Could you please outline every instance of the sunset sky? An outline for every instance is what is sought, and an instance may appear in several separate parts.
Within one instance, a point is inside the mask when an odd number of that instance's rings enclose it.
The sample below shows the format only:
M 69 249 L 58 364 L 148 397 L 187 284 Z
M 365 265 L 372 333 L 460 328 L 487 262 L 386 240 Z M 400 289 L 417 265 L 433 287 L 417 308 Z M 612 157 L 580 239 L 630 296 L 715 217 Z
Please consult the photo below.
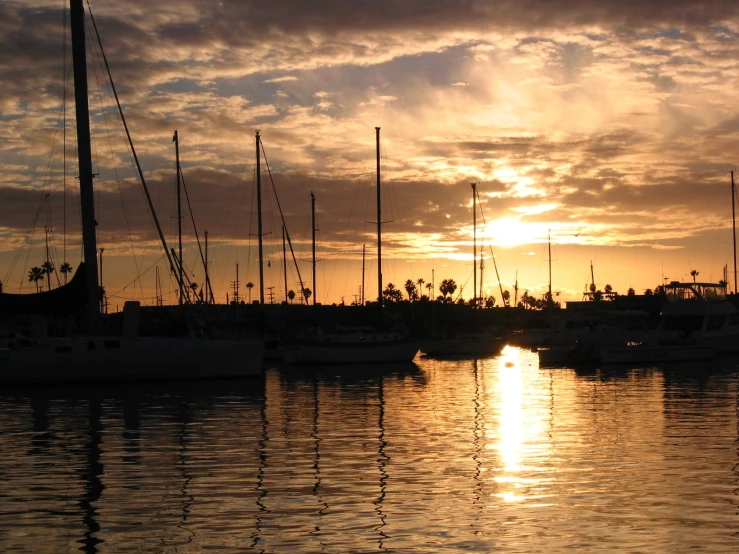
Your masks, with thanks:
M 581 300 L 593 262 L 596 286 L 641 292 L 669 280 L 690 280 L 691 269 L 699 271 L 699 280 L 718 281 L 726 264 L 733 285 L 730 176 L 739 148 L 739 4 L 736 0 L 566 0 L 273 1 L 165 2 L 90 0 L 93 12 L 139 158 L 170 248 L 177 244 L 173 131 L 178 130 L 183 171 L 201 236 L 208 229 L 213 286 L 217 301 L 224 302 L 238 262 L 241 283 L 255 282 L 251 299 L 258 298 L 254 132 L 260 130 L 272 176 L 306 285 L 312 289 L 310 262 L 310 192 L 316 194 L 318 255 L 317 301 L 352 303 L 361 283 L 362 245 L 367 244 L 366 298 L 376 298 L 375 126 L 382 127 L 383 205 L 383 281 L 402 288 L 406 280 L 455 279 L 465 298 L 472 297 L 472 237 L 471 182 L 477 182 L 486 224 L 478 213 L 478 238 L 485 247 L 484 290 L 501 300 L 490 253 L 492 248 L 503 287 L 540 296 L 548 287 L 547 236 L 551 231 L 553 288 L 562 300 Z M 66 84 L 66 172 L 63 153 L 63 99 L 71 55 L 65 2 L 5 1 L 0 4 L 0 275 L 8 292 L 36 290 L 26 274 L 46 259 L 44 225 L 52 229 L 52 256 L 58 267 L 65 258 L 75 267 L 81 258 L 72 77 Z M 104 282 L 112 309 L 131 298 L 154 303 L 155 266 L 164 274 L 165 302 L 176 302 L 175 282 L 168 273 L 96 51 L 88 56 L 99 242 L 104 251 Z M 281 225 L 269 175 L 263 164 L 265 255 L 265 287 L 273 287 L 275 302 L 284 299 Z M 184 222 L 185 262 L 195 282 L 204 282 L 189 217 Z M 298 290 L 296 270 L 289 268 L 288 289 Z

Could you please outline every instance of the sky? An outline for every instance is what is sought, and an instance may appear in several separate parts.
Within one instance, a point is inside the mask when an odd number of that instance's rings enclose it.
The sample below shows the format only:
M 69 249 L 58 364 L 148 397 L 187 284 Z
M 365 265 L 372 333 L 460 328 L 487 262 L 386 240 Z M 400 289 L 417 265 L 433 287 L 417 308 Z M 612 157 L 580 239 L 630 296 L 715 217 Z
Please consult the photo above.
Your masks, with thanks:
M 91 0 L 90 4 L 143 171 L 169 247 L 177 247 L 174 129 L 179 133 L 182 170 L 201 243 L 208 229 L 210 273 L 217 302 L 224 302 L 239 269 L 242 298 L 259 298 L 254 133 L 259 130 L 267 159 L 262 164 L 265 301 L 284 301 L 281 207 L 303 281 L 323 304 L 356 301 L 362 282 L 362 250 L 365 245 L 365 299 L 377 296 L 375 127 L 381 127 L 383 251 L 383 282 L 402 289 L 405 281 L 454 279 L 463 298 L 473 293 L 473 228 L 471 182 L 478 187 L 477 251 L 483 250 L 482 294 L 500 298 L 500 288 L 541 296 L 549 286 L 550 244 L 552 287 L 560 300 L 580 300 L 593 275 L 597 288 L 641 292 L 670 280 L 721 280 L 726 266 L 733 290 L 731 175 L 739 143 L 739 2 L 725 0 L 560 0 L 281 1 L 165 2 Z M 81 260 L 71 53 L 65 1 L 5 1 L 0 6 L 0 279 L 8 292 L 33 292 L 27 271 L 46 261 L 46 242 L 57 269 L 65 259 L 75 267 Z M 99 247 L 103 248 L 103 280 L 112 310 L 130 298 L 153 304 L 157 268 L 161 275 L 165 303 L 176 302 L 176 283 L 168 272 L 96 47 L 88 60 Z M 204 273 L 187 206 L 183 199 L 183 258 L 191 280 L 202 283 Z M 316 197 L 316 286 L 311 273 L 311 191 Z M 287 289 L 299 290 L 299 276 L 290 263 Z

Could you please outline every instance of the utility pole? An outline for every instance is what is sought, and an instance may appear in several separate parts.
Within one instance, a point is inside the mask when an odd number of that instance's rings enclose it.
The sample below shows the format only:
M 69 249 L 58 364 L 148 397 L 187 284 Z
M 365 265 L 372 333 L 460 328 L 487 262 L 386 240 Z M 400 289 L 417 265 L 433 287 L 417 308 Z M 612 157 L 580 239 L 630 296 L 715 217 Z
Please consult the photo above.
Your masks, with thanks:
M 103 256 L 104 248 L 100 248 L 99 261 L 99 267 L 100 293 L 101 294 L 100 301 L 100 305 L 101 313 L 105 313 L 105 296 L 103 282 Z

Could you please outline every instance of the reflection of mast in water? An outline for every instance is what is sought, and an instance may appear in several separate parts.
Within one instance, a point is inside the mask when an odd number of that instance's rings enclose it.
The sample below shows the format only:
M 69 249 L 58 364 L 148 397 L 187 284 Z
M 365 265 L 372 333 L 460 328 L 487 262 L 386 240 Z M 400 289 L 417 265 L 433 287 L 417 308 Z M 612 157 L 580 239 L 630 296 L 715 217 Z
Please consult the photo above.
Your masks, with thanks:
M 484 420 L 482 412 L 482 397 L 479 375 L 478 359 L 474 358 L 473 365 L 475 386 L 475 390 L 473 402 L 474 406 L 474 432 L 473 437 L 474 445 L 473 460 L 475 464 L 475 471 L 474 475 L 475 487 L 473 505 L 478 508 L 478 516 L 474 521 L 479 521 L 479 514 L 484 506 L 481 502 L 481 498 L 483 495 L 483 490 L 482 467 L 483 463 L 482 456 L 483 451 L 482 446 L 482 442 L 484 430 Z
M 83 494 L 80 500 L 79 504 L 83 511 L 83 520 L 86 530 L 81 541 L 82 545 L 79 550 L 89 554 L 98 552 L 97 544 L 104 542 L 94 535 L 101 530 L 96 518 L 97 512 L 94 504 L 99 500 L 104 487 L 100 478 L 103 472 L 103 466 L 100 460 L 101 455 L 102 429 L 101 423 L 102 403 L 100 398 L 91 397 L 89 403 L 89 439 L 86 445 L 87 457 L 87 463 L 81 474 L 85 485 Z
M 735 496 L 739 496 L 739 392 L 737 392 L 736 402 L 735 406 L 735 410 L 737 417 L 736 428 L 737 426 L 737 439 L 734 441 L 737 446 L 737 462 L 733 467 L 733 472 L 735 475 L 737 486 L 733 491 Z M 739 536 L 739 531 L 731 535 L 736 537 Z M 739 515 L 739 508 L 735 514 Z
M 262 435 L 258 443 L 259 457 L 259 468 L 257 474 L 257 483 L 255 488 L 259 492 L 256 502 L 258 508 L 255 519 L 255 528 L 251 535 L 252 541 L 250 548 L 256 547 L 262 540 L 260 535 L 262 528 L 263 517 L 268 511 L 263 501 L 267 495 L 267 491 L 264 486 L 264 478 L 267 462 L 266 448 L 268 439 L 267 428 L 268 423 L 266 413 L 266 403 L 267 395 L 266 388 L 267 384 L 265 378 L 263 385 L 262 405 L 260 411 L 260 418 L 262 430 Z M 265 552 L 264 547 L 259 552 Z
M 131 396 L 123 399 L 123 411 L 124 429 L 122 434 L 123 450 L 125 454 L 122 458 L 123 462 L 136 465 L 140 464 L 140 410 L 137 399 Z
M 50 444 L 51 434 L 49 431 L 49 400 L 45 396 L 39 395 L 33 395 L 30 402 L 31 406 L 33 421 L 33 430 L 34 434 L 31 440 L 32 447 L 28 454 L 41 456 L 50 454 Z
M 180 523 L 178 523 L 177 527 L 186 531 L 190 534 L 184 544 L 192 543 L 195 533 L 187 527 L 187 520 L 194 498 L 188 491 L 188 486 L 193 478 L 188 472 L 186 465 L 186 438 L 187 426 L 189 422 L 189 411 L 187 403 L 183 398 L 181 405 L 180 416 L 182 424 L 179 440 L 180 447 L 179 454 L 179 465 L 181 469 L 181 474 L 183 478 L 183 483 L 180 490 L 183 499 L 182 508 L 182 518 Z
M 380 550 L 384 550 L 384 541 L 389 537 L 384 533 L 383 528 L 386 524 L 386 516 L 383 510 L 383 504 L 386 494 L 387 476 L 386 466 L 390 458 L 385 452 L 387 444 L 385 439 L 384 418 L 384 411 L 385 407 L 383 377 L 380 375 L 378 386 L 379 414 L 379 418 L 378 425 L 379 429 L 378 462 L 378 467 L 380 475 L 380 494 L 375 502 L 375 512 L 379 515 L 380 523 L 375 529 L 379 532 L 378 545 Z
M 315 482 L 312 491 L 314 495 L 322 506 L 318 513 L 318 518 L 314 530 L 310 533 L 313 535 L 319 535 L 321 528 L 321 518 L 325 515 L 328 505 L 325 501 L 319 494 L 319 490 L 321 485 L 320 464 L 320 444 L 321 440 L 318 434 L 319 410 L 318 382 L 316 377 L 313 384 L 314 394 L 314 408 L 313 428 L 311 434 L 315 445 L 314 449 L 315 455 L 313 468 L 314 470 Z M 321 541 L 319 541 L 322 547 L 327 546 Z

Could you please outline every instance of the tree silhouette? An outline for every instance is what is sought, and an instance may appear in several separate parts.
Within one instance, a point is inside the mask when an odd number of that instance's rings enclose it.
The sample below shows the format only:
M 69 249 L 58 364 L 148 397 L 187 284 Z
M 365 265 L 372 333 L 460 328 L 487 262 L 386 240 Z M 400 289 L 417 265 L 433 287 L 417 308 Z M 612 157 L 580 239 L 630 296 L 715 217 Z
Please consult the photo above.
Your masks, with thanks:
M 36 266 L 32 268 L 29 272 L 28 277 L 29 282 L 33 282 L 35 284 L 37 293 L 39 292 L 39 281 L 42 281 L 44 278 L 44 272 L 41 268 Z
M 43 272 L 43 273 L 47 275 L 47 282 L 48 290 L 52 289 L 51 288 L 51 274 L 54 270 L 54 265 L 48 260 L 43 263 L 41 268 Z
M 312 292 L 310 288 L 304 288 L 303 291 L 303 295 L 305 299 L 306 303 L 306 305 L 308 304 L 308 300 L 312 294 Z
M 290 302 L 292 304 L 296 294 L 294 290 L 289 290 L 287 295 Z
M 65 262 L 61 265 L 60 270 L 64 277 L 64 283 L 66 286 L 68 278 L 68 274 L 72 272 L 72 267 L 68 262 Z
M 391 302 L 398 302 L 402 300 L 402 292 L 398 289 L 397 289 L 393 283 L 388 283 L 388 284 L 383 292 L 383 297 L 386 301 Z
M 494 307 L 495 303 L 495 299 L 496 298 L 491 295 L 485 299 L 485 306 L 486 308 L 490 308 Z M 509 291 L 504 291 L 507 292 Z
M 246 285 L 246 286 L 248 290 L 248 296 L 249 302 L 251 305 L 251 291 L 254 286 L 255 286 L 253 282 L 248 282 Z
M 421 297 L 423 294 L 423 292 L 422 292 L 425 281 L 423 278 L 420 278 L 416 281 L 418 293 Z
M 433 291 L 433 284 L 431 283 L 427 283 L 425 286 L 428 292 L 427 296 L 428 294 L 429 299 L 431 299 Z
M 700 273 L 696 270 L 691 270 L 690 275 L 692 276 L 694 284 L 696 282 L 696 278 L 699 274 Z
M 196 282 L 192 282 L 191 284 L 190 282 L 190 288 L 195 298 L 196 301 L 197 299 L 197 291 L 199 287 L 199 286 Z
M 502 297 L 504 305 L 504 306 L 508 306 L 510 301 L 510 291 L 506 290 L 502 292 Z
M 405 283 L 404 287 L 407 293 L 409 301 L 413 301 L 417 299 L 416 284 L 412 280 L 408 279 Z
M 445 303 L 447 300 L 447 296 L 452 297 L 457 288 L 456 282 L 452 279 L 445 279 L 439 284 L 439 289 L 443 296 Z
M 635 289 L 630 287 L 627 292 L 627 296 L 632 297 L 636 296 Z

